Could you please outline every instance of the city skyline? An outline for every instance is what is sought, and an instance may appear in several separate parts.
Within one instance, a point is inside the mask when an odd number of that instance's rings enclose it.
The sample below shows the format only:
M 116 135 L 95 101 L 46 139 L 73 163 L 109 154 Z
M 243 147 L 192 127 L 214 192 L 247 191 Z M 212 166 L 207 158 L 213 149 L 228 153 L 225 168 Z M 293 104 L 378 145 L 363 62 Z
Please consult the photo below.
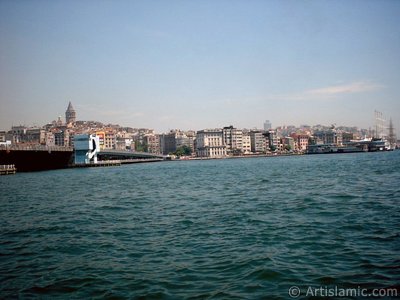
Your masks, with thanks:
M 44 121 L 40 124 L 14 124 L 9 128 L 5 130 L 1 128 L 0 129 L 6 132 L 10 129 L 21 128 L 31 129 L 46 128 L 50 125 L 60 127 L 73 128 L 75 124 L 80 124 L 91 123 L 102 124 L 101 126 L 107 127 L 111 126 L 112 127 L 117 126 L 121 128 L 142 129 L 150 130 L 162 134 L 178 131 L 191 131 L 195 132 L 199 130 L 220 129 L 230 127 L 236 128 L 238 126 L 233 126 L 233 122 L 229 125 L 225 124 L 214 127 L 194 128 L 187 129 L 177 128 L 172 128 L 165 131 L 158 131 L 153 128 L 155 127 L 133 127 L 118 123 L 101 122 L 103 120 L 83 120 L 75 117 L 77 113 L 70 100 L 66 110 L 64 116 L 60 115 L 55 119 L 47 122 Z M 368 128 L 359 127 L 354 125 L 346 125 L 334 123 L 328 124 L 304 124 L 296 125 L 288 123 L 288 124 L 273 126 L 270 120 L 265 120 L 263 126 L 247 127 L 240 127 L 237 129 L 250 130 L 256 130 L 260 131 L 294 129 L 300 131 L 318 128 L 338 128 L 344 130 L 368 131 L 370 135 L 375 135 L 379 133 L 385 136 L 388 135 L 390 130 L 394 130 L 394 134 L 396 135 L 396 128 L 394 128 L 392 118 L 387 119 L 381 112 L 374 110 L 375 120 L 374 124 Z
M 142 1 L 98 2 L 86 1 L 71 3 L 65 1 L 9 2 L 0 2 L 0 100 L 1 108 L 0 129 L 7 129 L 14 125 L 41 125 L 54 119 L 65 112 L 65 103 L 72 102 L 78 114 L 77 120 L 93 120 L 133 127 L 153 128 L 161 133 L 178 127 L 185 130 L 219 127 L 232 124 L 240 128 L 262 128 L 264 120 L 270 120 L 274 127 L 288 125 L 314 124 L 353 126 L 369 129 L 374 127 L 374 110 L 382 111 L 387 119 L 391 117 L 398 136 L 400 125 L 400 71 L 400 28 L 399 23 L 400 3 L 395 1 L 350 1 L 320 2 L 258 1 L 146 2 Z

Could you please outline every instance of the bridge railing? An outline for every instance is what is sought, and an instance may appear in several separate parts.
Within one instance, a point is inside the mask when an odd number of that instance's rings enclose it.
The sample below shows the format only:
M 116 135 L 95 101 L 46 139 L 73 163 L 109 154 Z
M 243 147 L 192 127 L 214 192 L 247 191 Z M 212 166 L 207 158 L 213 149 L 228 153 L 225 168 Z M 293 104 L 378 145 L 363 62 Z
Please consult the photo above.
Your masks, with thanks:
M 0 170 L 11 170 L 15 169 L 15 165 L 13 164 L 9 164 L 11 165 L 0 165 Z
M 14 150 L 21 151 L 69 151 L 67 152 L 73 151 L 73 147 L 54 146 L 36 145 L 23 145 L 16 144 L 12 145 L 0 145 L 0 150 L 11 150 L 16 151 Z
M 101 149 L 98 154 L 101 155 L 108 155 L 106 154 L 115 155 L 120 155 L 137 156 L 152 157 L 156 157 L 163 158 L 163 155 L 161 154 L 152 153 L 148 152 L 142 152 L 130 150 L 125 150 L 107 149 Z

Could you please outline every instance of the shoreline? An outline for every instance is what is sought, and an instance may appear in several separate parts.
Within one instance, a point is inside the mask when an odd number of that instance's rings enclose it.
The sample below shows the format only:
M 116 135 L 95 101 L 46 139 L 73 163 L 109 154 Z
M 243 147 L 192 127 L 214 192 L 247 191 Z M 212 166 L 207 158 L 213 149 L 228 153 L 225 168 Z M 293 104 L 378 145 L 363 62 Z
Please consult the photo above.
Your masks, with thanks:
M 237 156 L 215 157 L 194 157 L 184 158 L 180 159 L 180 158 L 165 160 L 168 161 L 188 161 L 209 160 L 213 160 L 232 159 L 253 158 L 257 158 L 265 157 L 267 158 L 274 157 L 301 156 L 308 156 L 323 155 L 346 154 L 367 153 L 371 153 L 392 152 L 400 149 L 396 149 L 394 150 L 371 151 L 344 152 L 337 152 L 315 153 L 292 153 L 274 154 L 270 154 L 248 155 Z
M 318 155 L 331 154 L 343 154 L 366 153 L 373 153 L 371 152 L 360 151 L 362 152 L 338 152 L 316 153 L 278 153 L 262 154 L 246 155 L 236 156 L 214 157 L 193 157 L 177 158 L 173 159 L 172 157 L 161 159 L 136 159 L 112 161 L 109 162 L 105 161 L 100 161 L 99 164 L 77 165 L 70 163 L 62 166 L 58 165 L 51 165 L 47 164 L 45 169 L 39 168 L 35 168 L 31 165 L 29 165 L 30 161 L 25 160 L 22 162 L 23 166 L 18 170 L 21 172 L 32 172 L 52 170 L 60 169 L 79 168 L 96 167 L 100 167 L 121 166 L 126 164 L 149 163 L 156 162 L 181 161 L 192 161 L 215 160 L 222 160 L 226 159 L 230 160 L 235 159 L 267 158 L 279 157 L 298 156 Z M 375 152 L 391 152 L 396 150 L 388 150 L 386 151 L 372 151 Z M 7 164 L 11 164 L 8 161 Z

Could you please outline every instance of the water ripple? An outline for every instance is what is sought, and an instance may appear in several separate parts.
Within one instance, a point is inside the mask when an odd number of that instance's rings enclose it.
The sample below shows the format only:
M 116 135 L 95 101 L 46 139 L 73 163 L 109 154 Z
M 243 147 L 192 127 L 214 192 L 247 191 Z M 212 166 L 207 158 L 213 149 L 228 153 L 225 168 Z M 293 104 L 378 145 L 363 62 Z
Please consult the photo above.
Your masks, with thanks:
M 288 299 L 287 289 L 293 285 L 302 287 L 313 286 L 366 287 L 397 287 L 400 280 L 400 262 L 398 254 L 400 249 L 400 152 L 375 153 L 182 162 L 132 165 L 115 168 L 72 169 L 35 173 L 24 173 L 0 178 L 0 188 L 7 191 L 6 197 L 0 198 L 0 279 L 2 283 L 0 298 L 36 298 L 189 299 Z

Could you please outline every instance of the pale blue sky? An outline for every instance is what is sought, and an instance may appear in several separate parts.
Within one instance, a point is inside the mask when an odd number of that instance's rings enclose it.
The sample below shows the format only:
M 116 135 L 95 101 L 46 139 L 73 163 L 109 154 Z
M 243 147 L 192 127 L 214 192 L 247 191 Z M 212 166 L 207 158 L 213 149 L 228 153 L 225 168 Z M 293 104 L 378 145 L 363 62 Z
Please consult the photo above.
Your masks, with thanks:
M 396 128 L 400 129 L 400 1 L 252 1 L 219 0 L 159 1 L 56 1 L 11 1 L 0 0 L 0 129 L 9 129 L 13 124 L 40 125 L 64 115 L 69 100 L 74 104 L 79 120 L 95 120 L 129 126 L 155 128 L 159 133 L 174 128 L 199 129 L 232 125 L 242 128 L 262 127 L 264 121 L 269 118 L 273 125 L 327 124 L 352 125 L 367 128 L 373 125 L 373 111 L 377 109 L 393 119 Z

